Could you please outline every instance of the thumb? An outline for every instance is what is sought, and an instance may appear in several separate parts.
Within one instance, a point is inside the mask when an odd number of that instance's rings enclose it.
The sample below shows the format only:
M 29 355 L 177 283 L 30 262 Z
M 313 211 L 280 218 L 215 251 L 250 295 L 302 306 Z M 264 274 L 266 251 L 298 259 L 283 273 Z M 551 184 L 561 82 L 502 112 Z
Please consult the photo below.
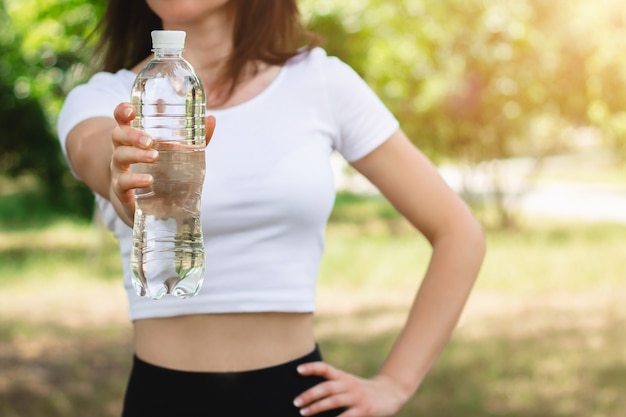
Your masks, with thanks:
M 206 121 L 205 128 L 206 135 L 205 137 L 206 145 L 208 145 L 211 140 L 212 137 L 215 130 L 216 124 L 216 120 L 214 116 L 210 115 L 206 117 Z
M 114 111 L 114 117 L 118 125 L 129 125 L 131 120 L 135 119 L 136 113 L 136 108 L 129 103 L 124 102 L 119 104 Z

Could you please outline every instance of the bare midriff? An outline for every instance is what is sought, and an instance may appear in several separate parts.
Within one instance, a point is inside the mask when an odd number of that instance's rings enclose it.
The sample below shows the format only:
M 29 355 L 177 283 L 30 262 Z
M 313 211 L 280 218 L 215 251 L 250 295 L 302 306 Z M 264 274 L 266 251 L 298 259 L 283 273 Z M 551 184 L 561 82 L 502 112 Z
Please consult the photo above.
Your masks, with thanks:
M 232 372 L 264 368 L 287 362 L 305 355 L 315 348 L 312 313 L 230 313 L 228 314 L 207 314 L 135 320 L 134 324 L 135 354 L 142 360 L 162 367 L 186 371 L 211 372 Z

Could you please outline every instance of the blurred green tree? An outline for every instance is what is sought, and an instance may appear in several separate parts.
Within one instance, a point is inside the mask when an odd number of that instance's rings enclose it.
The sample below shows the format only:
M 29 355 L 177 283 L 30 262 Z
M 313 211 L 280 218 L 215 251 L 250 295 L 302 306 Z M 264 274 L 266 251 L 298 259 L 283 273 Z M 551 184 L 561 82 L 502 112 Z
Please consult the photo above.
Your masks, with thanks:
M 0 67 L 0 175 L 15 177 L 22 175 L 32 175 L 37 178 L 42 192 L 52 209 L 76 214 L 83 217 L 91 216 L 93 209 L 93 197 L 90 191 L 72 176 L 62 155 L 54 130 L 55 121 L 64 96 L 75 82 L 86 75 L 83 63 L 88 61 L 89 48 L 82 46 L 88 32 L 94 27 L 98 9 L 93 3 L 82 0 L 60 1 L 46 0 L 29 0 L 23 1 L 5 0 L 0 3 L 0 51 L 2 58 Z
M 582 131 L 626 154 L 626 95 L 619 93 L 626 81 L 626 10 L 619 0 L 515 0 L 395 0 L 299 0 L 311 28 L 327 38 L 326 49 L 349 63 L 361 74 L 398 117 L 410 138 L 437 162 L 479 167 L 495 173 L 489 190 L 498 197 L 504 194 L 497 175 L 498 161 L 517 156 L 540 157 L 579 146 Z M 90 73 L 92 43 L 89 37 L 105 4 L 104 0 L 1 0 L 0 5 L 0 53 L 0 89 L 2 104 L 0 174 L 35 173 L 54 196 L 70 195 L 68 190 L 83 190 L 70 175 L 52 132 L 63 98 L 73 86 L 85 80 Z M 510 220 L 502 198 L 496 198 L 504 225 Z
M 626 139 L 626 95 L 619 93 L 626 80 L 626 59 L 621 52 L 626 42 L 626 10 L 618 0 L 587 1 L 583 0 L 447 0 L 443 1 L 413 0 L 386 1 L 382 0 L 303 0 L 303 9 L 312 29 L 324 35 L 329 53 L 338 55 L 352 65 L 380 95 L 400 120 L 408 136 L 432 158 L 441 163 L 450 161 L 457 165 L 481 167 L 491 182 L 487 187 L 498 210 L 501 225 L 513 222 L 504 202 L 505 191 L 498 174 L 499 162 L 509 157 L 523 156 L 536 158 L 539 167 L 542 156 L 571 149 L 580 144 L 581 130 L 593 133 L 592 138 L 623 150 Z
M 559 134 L 567 126 L 594 126 L 603 131 L 605 138 L 623 137 L 624 132 L 616 127 L 623 123 L 626 96 L 618 93 L 626 80 L 626 58 L 620 52 L 626 42 L 626 11 L 617 0 L 601 0 L 592 3 L 581 0 L 521 0 L 517 1 L 481 0 L 449 0 L 436 2 L 425 0 L 347 0 L 340 2 L 325 0 L 301 0 L 310 26 L 326 38 L 328 51 L 345 59 L 369 82 L 398 116 L 413 139 L 434 158 L 476 161 L 522 155 L 569 146 Z

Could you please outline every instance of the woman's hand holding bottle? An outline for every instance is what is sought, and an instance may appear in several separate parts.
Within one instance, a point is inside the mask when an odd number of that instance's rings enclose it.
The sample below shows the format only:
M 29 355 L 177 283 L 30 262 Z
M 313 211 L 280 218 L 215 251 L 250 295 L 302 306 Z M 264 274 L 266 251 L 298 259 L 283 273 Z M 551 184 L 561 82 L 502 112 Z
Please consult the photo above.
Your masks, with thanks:
M 109 196 L 118 214 L 126 224 L 132 227 L 135 207 L 134 189 L 152 186 L 154 180 L 151 175 L 135 173 L 131 172 L 131 165 L 137 163 L 148 163 L 155 162 L 159 156 L 157 151 L 152 148 L 153 140 L 139 129 L 131 127 L 131 122 L 136 116 L 136 108 L 128 103 L 120 103 L 114 111 L 114 117 L 118 126 L 112 131 L 112 139 L 113 151 L 110 164 L 111 176 L 110 191 Z M 206 116 L 206 144 L 208 144 L 214 131 L 216 122 L 214 116 Z

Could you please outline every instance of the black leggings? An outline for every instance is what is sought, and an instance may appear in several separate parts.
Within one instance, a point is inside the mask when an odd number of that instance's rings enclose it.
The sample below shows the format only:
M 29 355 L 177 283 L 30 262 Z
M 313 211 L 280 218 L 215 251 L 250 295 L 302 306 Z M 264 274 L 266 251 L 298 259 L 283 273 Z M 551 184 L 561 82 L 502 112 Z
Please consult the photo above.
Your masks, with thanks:
M 317 347 L 313 352 L 303 357 L 277 366 L 242 372 L 189 372 L 162 368 L 145 362 L 135 356 L 124 403 L 123 417 L 172 417 L 176 416 L 195 417 L 244 417 L 253 416 L 292 417 L 300 416 L 299 411 L 293 404 L 294 398 L 309 388 L 323 381 L 320 377 L 302 377 L 295 371 L 298 364 L 323 360 Z M 340 409 L 315 415 L 321 417 L 335 417 L 345 410 Z

